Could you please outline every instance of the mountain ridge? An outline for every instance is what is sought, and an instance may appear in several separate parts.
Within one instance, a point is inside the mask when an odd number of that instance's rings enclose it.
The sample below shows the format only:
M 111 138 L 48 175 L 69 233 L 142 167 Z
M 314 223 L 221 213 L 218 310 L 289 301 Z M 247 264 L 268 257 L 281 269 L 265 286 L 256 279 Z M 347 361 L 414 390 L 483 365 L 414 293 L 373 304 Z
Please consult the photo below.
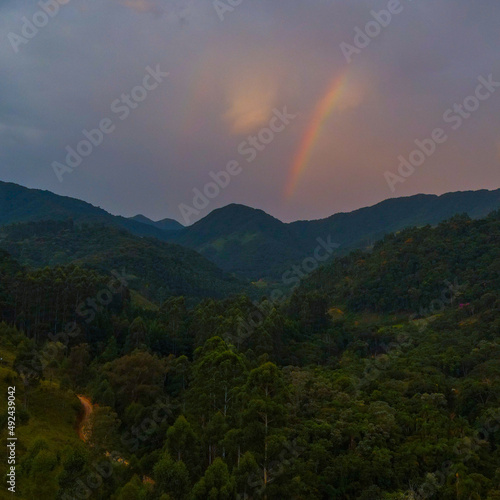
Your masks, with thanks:
M 175 244 L 147 237 L 138 237 L 123 229 L 102 224 L 86 224 L 78 225 L 71 221 L 41 221 L 18 223 L 1 227 L 0 233 L 0 249 L 8 252 L 16 261 L 31 268 L 40 268 L 70 265 L 81 266 L 108 273 L 113 270 L 124 271 L 131 276 L 130 287 L 145 297 L 160 303 L 171 296 L 183 295 L 195 298 L 219 298 L 227 294 L 239 293 L 248 289 L 247 284 L 229 275 L 194 250 Z
M 426 225 L 435 225 L 457 214 L 465 213 L 474 218 L 484 217 L 500 207 L 500 189 L 496 190 L 462 191 L 440 195 L 421 194 L 400 198 L 391 198 L 369 207 L 364 207 L 351 212 L 338 213 L 322 219 L 284 223 L 261 210 L 235 204 L 214 210 L 204 218 L 192 225 L 170 235 L 171 241 L 195 249 L 226 271 L 240 273 L 252 279 L 270 278 L 277 280 L 288 267 L 311 255 L 317 243 L 317 239 L 330 237 L 339 247 L 335 254 L 341 255 L 357 248 L 369 248 L 386 234 L 399 231 L 408 227 Z
M 158 221 L 154 221 L 145 216 L 141 214 L 134 216 L 127 219 L 138 222 L 144 224 L 152 226 L 164 231 L 173 231 L 181 229 L 185 227 L 177 221 L 173 219 L 169 218 L 165 218 Z
M 28 188 L 17 184 L 0 181 L 0 226 L 18 222 L 29 222 L 47 220 L 66 220 L 71 218 L 77 222 L 101 222 L 123 228 L 138 236 L 151 236 L 166 241 L 166 232 L 153 226 L 120 216 L 113 215 L 101 208 L 79 199 L 55 194 L 50 191 L 46 190 Z
M 102 223 L 124 229 L 137 236 L 144 237 L 153 237 L 159 240 L 178 244 L 196 251 L 225 271 L 252 280 L 279 281 L 288 268 L 311 256 L 319 238 L 329 238 L 339 246 L 334 255 L 343 255 L 354 249 L 367 249 L 387 234 L 396 232 L 408 227 L 437 224 L 457 214 L 465 213 L 474 218 L 484 217 L 500 207 L 500 190 L 459 191 L 440 195 L 422 194 L 384 200 L 374 205 L 349 212 L 341 212 L 322 219 L 286 223 L 260 209 L 234 203 L 214 210 L 191 226 L 183 227 L 170 218 L 155 222 L 141 214 L 131 218 L 112 215 L 100 208 L 83 201 L 57 195 L 48 191 L 33 190 L 11 183 L 0 182 L 0 226 L 17 222 L 72 219 L 77 223 Z

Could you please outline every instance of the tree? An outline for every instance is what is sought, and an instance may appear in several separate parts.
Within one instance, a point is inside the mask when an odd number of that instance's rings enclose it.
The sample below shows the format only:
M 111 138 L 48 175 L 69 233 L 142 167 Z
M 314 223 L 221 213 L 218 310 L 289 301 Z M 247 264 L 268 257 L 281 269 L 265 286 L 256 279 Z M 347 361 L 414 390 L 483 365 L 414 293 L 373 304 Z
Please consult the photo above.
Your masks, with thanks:
M 185 417 L 181 414 L 177 419 L 173 425 L 167 430 L 167 443 L 168 449 L 177 459 L 179 461 L 193 453 L 196 441 L 196 437 L 189 423 Z
M 204 346 L 196 350 L 193 368 L 193 379 L 190 392 L 194 413 L 200 414 L 202 425 L 208 421 L 215 413 L 220 412 L 225 418 L 229 416 L 233 407 L 234 398 L 236 394 L 236 388 L 243 383 L 246 370 L 243 356 L 233 351 L 221 337 L 213 337 L 205 342 Z
M 234 500 L 236 492 L 236 482 L 234 477 L 230 474 L 226 465 L 221 458 L 217 458 L 207 469 L 202 479 L 193 487 L 192 494 L 193 500 Z
M 90 419 L 90 427 L 91 431 L 89 439 L 89 443 L 100 453 L 102 453 L 116 449 L 119 445 L 119 439 L 118 430 L 120 425 L 120 421 L 117 414 L 109 407 L 105 407 L 97 406 L 92 413 Z
M 127 407 L 132 403 L 140 401 L 145 406 L 153 403 L 158 396 L 162 393 L 166 374 L 164 362 L 157 357 L 147 352 L 137 350 L 132 353 L 117 359 L 104 365 L 103 372 L 107 376 L 116 397 L 117 409 L 122 410 Z
M 72 347 L 67 361 L 67 367 L 66 369 L 70 377 L 74 387 L 83 387 L 89 378 L 89 366 L 91 358 L 90 353 L 90 348 L 88 344 L 79 344 L 79 345 Z
M 55 470 L 58 464 L 57 456 L 52 452 L 43 448 L 33 459 L 30 468 L 28 488 L 28 496 L 42 500 L 51 500 L 55 498 L 59 490 L 59 486 L 55 474 Z
M 187 497 L 189 490 L 190 483 L 189 478 L 189 474 L 185 463 L 181 460 L 174 461 L 167 453 L 154 467 L 153 474 L 156 490 L 160 493 L 169 494 L 174 498 L 181 500 Z
M 246 401 L 246 406 L 243 417 L 246 427 L 247 439 L 256 456 L 262 457 L 262 469 L 264 485 L 268 482 L 269 443 L 275 439 L 270 439 L 271 430 L 281 428 L 285 423 L 286 410 L 284 404 L 286 400 L 286 389 L 281 371 L 276 365 L 269 361 L 249 372 L 243 395 Z
M 43 368 L 42 359 L 36 348 L 34 341 L 26 339 L 21 342 L 18 353 L 14 361 L 13 366 L 14 369 L 20 376 L 24 386 L 24 408 L 27 409 L 28 403 L 28 397 L 31 390 L 39 385 L 40 381 L 43 377 Z
M 131 480 L 127 483 L 119 490 L 117 495 L 116 500 L 142 500 L 146 498 L 146 492 L 139 477 L 136 475 L 134 475 Z
M 87 494 L 87 487 L 83 485 L 81 479 L 88 471 L 89 458 L 87 451 L 83 445 L 79 444 L 77 446 L 66 450 L 66 457 L 63 461 L 63 468 L 58 477 L 58 482 L 63 494 L 77 497 L 81 495 L 83 490 Z
M 247 451 L 241 458 L 238 465 L 234 470 L 237 492 L 240 497 L 245 498 L 251 495 L 255 488 L 255 485 L 261 485 L 261 471 L 257 462 L 253 454 Z
M 136 317 L 131 324 L 129 329 L 130 333 L 130 343 L 133 348 L 137 348 L 144 344 L 146 340 L 147 332 L 147 327 L 142 317 Z

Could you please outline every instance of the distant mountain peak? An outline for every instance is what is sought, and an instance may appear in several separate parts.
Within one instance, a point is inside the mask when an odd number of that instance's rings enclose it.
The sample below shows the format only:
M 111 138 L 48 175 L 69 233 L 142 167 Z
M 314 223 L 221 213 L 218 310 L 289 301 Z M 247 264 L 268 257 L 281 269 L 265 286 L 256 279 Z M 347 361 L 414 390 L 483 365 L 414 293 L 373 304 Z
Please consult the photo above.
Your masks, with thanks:
M 129 219 L 134 220 L 143 223 L 150 224 L 154 224 L 154 221 L 153 221 L 147 217 L 141 214 L 137 214 Z
M 174 242 L 198 251 L 225 271 L 256 280 L 262 278 L 281 279 L 290 268 L 313 256 L 319 239 L 329 238 L 340 246 L 337 254 L 344 254 L 355 248 L 369 248 L 386 234 L 397 232 L 408 227 L 435 225 L 458 214 L 466 213 L 472 218 L 481 218 L 500 208 L 500 190 L 465 191 L 445 194 L 440 196 L 422 194 L 385 200 L 375 205 L 346 213 L 339 213 L 323 219 L 285 223 L 259 209 L 235 203 L 214 210 L 201 220 L 185 228 L 176 220 L 166 219 L 156 222 L 141 214 L 128 218 L 112 215 L 83 201 L 62 197 L 46 191 L 28 189 L 21 186 L 0 182 L 0 226 L 17 222 L 73 219 L 76 224 L 97 222 L 119 227 L 139 236 L 154 237 L 161 240 Z
M 166 218 L 158 221 L 154 221 L 147 217 L 141 214 L 139 214 L 129 219 L 140 223 L 155 227 L 163 231 L 176 231 L 182 229 L 184 226 L 175 220 L 173 219 Z
M 102 209 L 84 201 L 69 197 L 57 195 L 49 191 L 37 189 L 31 189 L 17 184 L 0 181 L 0 225 L 31 221 L 54 220 L 65 220 L 72 219 L 77 223 L 101 223 L 125 229 L 138 236 L 150 236 L 163 240 L 167 239 L 168 232 L 181 229 L 182 225 L 175 221 L 166 220 L 156 223 L 113 215 Z

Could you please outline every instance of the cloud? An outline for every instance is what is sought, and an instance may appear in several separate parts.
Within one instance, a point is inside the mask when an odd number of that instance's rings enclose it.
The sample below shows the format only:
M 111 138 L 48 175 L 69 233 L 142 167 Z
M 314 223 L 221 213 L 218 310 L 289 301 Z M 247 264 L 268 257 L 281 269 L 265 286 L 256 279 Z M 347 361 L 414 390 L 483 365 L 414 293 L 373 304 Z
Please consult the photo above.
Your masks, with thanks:
M 88 200 L 118 214 L 145 213 L 155 219 L 177 215 L 174 207 L 191 199 L 193 189 L 207 183 L 210 171 L 222 170 L 229 160 L 241 160 L 237 148 L 244 135 L 256 133 L 269 119 L 272 109 L 286 107 L 298 117 L 211 206 L 238 202 L 260 207 L 285 220 L 319 217 L 377 202 L 391 195 L 382 174 L 395 166 L 396 159 L 442 123 L 442 112 L 468 96 L 479 74 L 500 76 L 498 53 L 500 11 L 496 2 L 480 0 L 480 8 L 465 0 L 441 3 L 433 0 L 405 1 L 405 10 L 348 66 L 342 54 L 339 43 L 352 40 L 355 27 L 363 27 L 371 18 L 370 11 L 387 7 L 387 0 L 308 2 L 301 0 L 254 0 L 242 3 L 221 22 L 210 0 L 114 0 L 106 3 L 84 2 L 85 10 L 70 2 L 16 55 L 7 42 L 0 47 L 1 96 L 0 101 L 0 178 Z M 482 187 L 493 188 L 500 184 L 497 153 L 491 131 L 500 129 L 500 93 L 479 110 L 431 161 L 401 188 L 400 195 Z M 62 159 L 66 145 L 79 141 L 83 129 L 95 127 L 103 117 L 113 116 L 109 104 L 141 83 L 146 67 L 158 65 L 170 74 L 168 80 L 137 107 L 126 121 L 118 120 L 116 130 L 61 186 L 49 165 Z M 315 108 L 336 75 L 350 71 L 338 112 L 330 116 L 294 200 L 285 206 L 276 194 L 282 191 L 292 161 Z M 1 32 L 21 31 L 23 16 L 31 17 L 38 8 L 29 0 L 2 1 Z
M 151 0 L 113 0 L 119 3 L 126 7 L 130 8 L 138 12 L 156 13 L 160 12 L 161 10 L 155 1 Z
M 276 89 L 273 83 L 263 77 L 254 76 L 252 79 L 243 78 L 234 84 L 234 87 L 228 90 L 228 108 L 224 115 L 224 119 L 229 123 L 232 133 L 237 134 L 243 134 L 254 130 L 268 122 L 274 106 L 276 98 Z

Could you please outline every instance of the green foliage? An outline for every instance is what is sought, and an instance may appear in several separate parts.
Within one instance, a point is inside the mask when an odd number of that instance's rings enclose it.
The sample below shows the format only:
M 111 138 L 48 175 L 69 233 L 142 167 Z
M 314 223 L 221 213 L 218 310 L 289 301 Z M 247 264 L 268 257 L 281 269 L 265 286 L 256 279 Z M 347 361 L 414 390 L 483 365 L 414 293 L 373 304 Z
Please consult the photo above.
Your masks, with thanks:
M 190 488 L 189 472 L 186 466 L 182 460 L 174 460 L 168 455 L 166 455 L 158 461 L 154 468 L 155 489 L 162 494 L 170 494 L 173 498 L 177 498 L 180 500 L 187 498 Z
M 178 417 L 173 426 L 168 429 L 166 440 L 167 446 L 170 453 L 177 458 L 178 461 L 189 459 L 192 460 L 196 444 L 196 436 L 190 424 L 186 418 L 182 415 Z
M 170 296 L 156 308 L 139 309 L 125 299 L 99 312 L 95 326 L 82 327 L 81 338 L 53 338 L 45 330 L 44 323 L 57 330 L 61 316 L 71 317 L 69 302 L 78 302 L 82 293 L 94 293 L 103 275 L 78 268 L 58 268 L 39 271 L 46 290 L 64 290 L 67 278 L 68 304 L 62 293 L 52 296 L 55 303 L 22 301 L 22 292 L 32 298 L 40 283 L 6 254 L 0 260 L 0 298 L 4 323 L 0 323 L 0 383 L 3 391 L 14 383 L 28 411 L 17 413 L 20 450 L 19 484 L 21 498 L 93 497 L 120 500 L 261 498 L 302 500 L 331 499 L 498 499 L 500 488 L 500 322 L 499 213 L 480 221 L 458 216 L 435 228 L 408 229 L 381 242 L 369 253 L 355 252 L 314 274 L 289 300 L 277 303 L 265 298 L 256 303 L 244 295 L 193 302 L 189 296 Z M 92 432 L 87 443 L 77 443 L 78 403 L 72 389 L 93 397 Z M 113 472 L 96 487 L 88 482 L 105 461 Z M 23 335 L 14 325 L 30 325 Z M 71 283 L 72 272 L 83 281 Z
M 236 487 L 236 481 L 229 473 L 227 465 L 218 457 L 211 466 L 206 470 L 205 474 L 194 487 L 192 493 L 193 500 L 230 500 L 234 498 Z
M 47 222 L 20 223 L 2 228 L 3 237 L 0 246 L 25 265 L 36 268 L 43 268 L 47 266 L 65 266 L 70 264 L 93 269 L 109 275 L 112 271 L 120 273 L 124 272 L 127 286 L 137 291 L 145 297 L 160 302 L 174 295 L 186 295 L 194 298 L 211 297 L 222 297 L 247 289 L 245 282 L 229 276 L 216 266 L 194 251 L 174 244 L 164 242 L 151 238 L 141 238 L 119 229 L 104 225 L 77 225 L 72 222 Z M 57 289 L 50 290 L 53 294 Z
M 116 404 L 119 409 L 123 410 L 131 404 L 136 403 L 140 401 L 144 404 L 150 404 L 161 394 L 165 375 L 165 369 L 164 362 L 148 352 L 137 350 L 128 355 L 124 356 L 106 364 L 103 367 L 103 371 L 109 382 L 113 391 L 116 396 Z
M 500 289 L 499 261 L 500 257 L 500 220 L 498 212 L 485 219 L 472 220 L 465 216 L 458 216 L 433 228 L 407 229 L 395 235 L 391 235 L 375 245 L 370 253 L 355 252 L 322 268 L 315 273 L 298 289 L 292 302 L 295 308 L 304 302 L 312 291 L 323 294 L 330 304 L 346 308 L 350 311 L 370 311 L 382 313 L 392 313 L 400 311 L 410 311 L 422 317 L 440 313 L 446 307 L 478 301 L 474 305 L 485 307 L 493 305 L 496 299 L 493 290 Z
M 340 246 L 332 250 L 335 255 L 344 255 L 356 248 L 367 248 L 385 235 L 410 227 L 437 224 L 457 214 L 457 209 L 474 217 L 483 217 L 500 207 L 499 191 L 483 191 L 450 193 L 440 197 L 432 195 L 420 195 L 403 198 L 390 199 L 376 205 L 349 213 L 336 214 L 324 219 L 312 221 L 299 221 L 288 224 L 282 222 L 260 210 L 234 204 L 215 210 L 198 222 L 178 232 L 169 234 L 171 240 L 196 250 L 226 271 L 242 275 L 255 281 L 268 278 L 281 283 L 287 277 L 283 273 L 314 255 L 318 237 Z M 294 279 L 304 271 L 299 270 Z

